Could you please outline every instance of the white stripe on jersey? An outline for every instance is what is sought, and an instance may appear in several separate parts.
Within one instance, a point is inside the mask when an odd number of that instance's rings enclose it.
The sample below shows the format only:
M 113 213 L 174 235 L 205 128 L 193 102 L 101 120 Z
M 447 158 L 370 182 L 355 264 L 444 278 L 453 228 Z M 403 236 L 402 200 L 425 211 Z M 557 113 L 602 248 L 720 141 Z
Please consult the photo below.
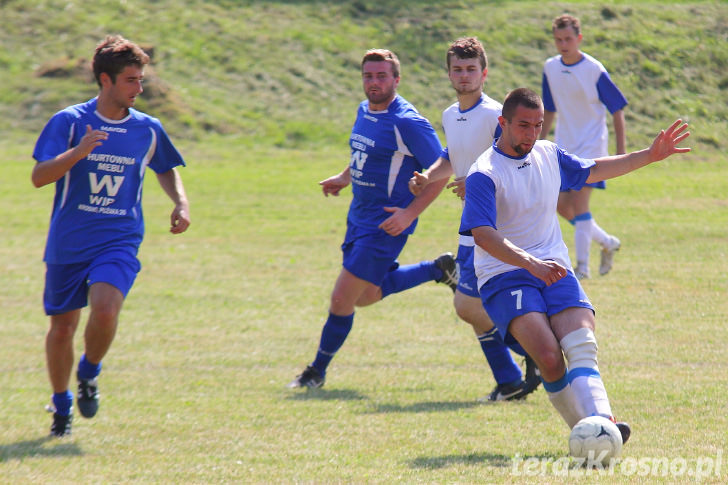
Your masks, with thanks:
M 140 163 L 139 170 L 139 176 L 143 179 L 146 169 L 150 161 L 153 156 L 156 149 L 157 143 L 157 138 L 156 133 L 153 128 L 149 127 L 151 137 L 151 141 L 148 150 L 142 159 Z M 137 195 L 137 201 L 141 201 L 142 195 L 143 184 L 140 184 L 139 189 Z
M 64 175 L 62 194 L 60 203 L 59 207 L 62 208 L 64 207 L 67 199 L 70 183 L 70 179 L 71 175 L 70 170 Z M 75 124 L 71 124 L 68 137 L 67 144 L 68 149 L 72 148 L 71 147 L 75 128 Z
M 397 149 L 393 154 L 390 162 L 390 166 L 388 182 L 388 196 L 391 196 L 405 156 L 413 156 L 403 141 L 400 131 L 396 125 L 393 127 L 397 145 Z

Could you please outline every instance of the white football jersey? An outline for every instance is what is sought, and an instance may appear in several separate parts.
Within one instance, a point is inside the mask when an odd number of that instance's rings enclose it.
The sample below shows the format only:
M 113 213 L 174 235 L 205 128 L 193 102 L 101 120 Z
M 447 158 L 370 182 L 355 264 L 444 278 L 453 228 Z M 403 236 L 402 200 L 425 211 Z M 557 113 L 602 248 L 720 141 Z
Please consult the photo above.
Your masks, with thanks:
M 542 85 L 544 108 L 549 111 L 557 112 L 554 142 L 567 151 L 584 158 L 596 158 L 608 155 L 608 146 L 607 109 L 612 114 L 627 105 L 627 101 L 611 79 L 605 68 L 599 61 L 582 51 L 582 59 L 575 64 L 569 65 L 564 64 L 560 55 L 548 59 L 544 65 Z
M 542 260 L 554 260 L 567 268 L 571 268 L 567 247 L 563 241 L 556 210 L 559 191 L 563 189 L 581 188 L 588 177 L 594 161 L 580 158 L 567 153 L 551 142 L 540 139 L 526 156 L 515 158 L 505 154 L 494 146 L 481 155 L 471 168 L 467 180 L 466 196 L 460 231 L 466 234 L 475 227 L 486 226 L 494 227 L 503 236 L 519 248 Z M 474 262 L 479 288 L 491 277 L 520 268 L 501 262 L 476 244 L 474 256 Z
M 503 105 L 482 93 L 479 103 L 462 112 L 457 101 L 443 111 L 442 118 L 443 129 L 445 133 L 447 146 L 442 156 L 451 162 L 455 177 L 463 177 L 467 175 L 471 166 L 484 151 L 490 148 L 496 136 L 500 134 L 498 119 L 502 110 Z M 459 243 L 466 246 L 474 246 L 473 237 L 461 235 Z

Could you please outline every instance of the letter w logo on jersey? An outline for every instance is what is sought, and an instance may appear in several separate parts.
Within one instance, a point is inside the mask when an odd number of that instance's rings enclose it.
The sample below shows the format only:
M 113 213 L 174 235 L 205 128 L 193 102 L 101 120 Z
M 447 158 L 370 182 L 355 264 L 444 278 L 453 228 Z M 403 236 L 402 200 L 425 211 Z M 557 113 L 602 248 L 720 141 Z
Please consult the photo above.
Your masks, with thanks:
M 368 154 L 358 150 L 357 150 L 352 153 L 351 159 L 350 166 L 354 166 L 355 164 L 357 170 L 362 170 L 366 161 Z
M 106 174 L 99 181 L 97 178 L 97 174 L 93 172 L 89 172 L 89 177 L 92 194 L 98 194 L 105 187 L 108 196 L 116 196 L 124 180 L 125 176 L 113 176 Z

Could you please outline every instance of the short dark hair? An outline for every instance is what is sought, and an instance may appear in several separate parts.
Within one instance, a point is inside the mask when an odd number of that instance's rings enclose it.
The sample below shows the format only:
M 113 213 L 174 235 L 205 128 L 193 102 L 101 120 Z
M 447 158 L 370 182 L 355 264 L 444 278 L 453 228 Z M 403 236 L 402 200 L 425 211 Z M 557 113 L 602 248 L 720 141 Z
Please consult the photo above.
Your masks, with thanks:
M 130 41 L 119 35 L 108 35 L 105 39 L 98 44 L 95 50 L 93 61 L 93 70 L 96 81 L 101 87 L 100 77 L 101 73 L 105 73 L 109 75 L 114 84 L 117 76 L 126 67 L 130 65 L 135 65 L 141 67 L 149 63 L 150 58 L 138 45 Z
M 486 69 L 488 66 L 487 56 L 484 48 L 481 42 L 475 37 L 464 37 L 453 42 L 448 50 L 446 59 L 448 71 L 449 70 L 452 56 L 462 59 L 479 58 L 482 70 Z
M 400 75 L 400 63 L 398 57 L 391 51 L 384 49 L 369 49 L 363 57 L 361 65 L 362 69 L 366 62 L 379 62 L 384 61 L 388 62 L 391 66 L 393 77 L 398 78 Z
M 527 88 L 517 88 L 510 92 L 506 97 L 503 104 L 502 113 L 503 117 L 510 122 L 518 106 L 523 106 L 529 109 L 539 109 L 542 105 L 542 101 L 539 95 L 535 92 Z
M 581 28 L 580 25 L 580 20 L 576 17 L 568 14 L 564 14 L 553 20 L 552 26 L 552 32 L 558 29 L 562 29 L 570 27 L 573 28 L 574 32 L 579 36 Z

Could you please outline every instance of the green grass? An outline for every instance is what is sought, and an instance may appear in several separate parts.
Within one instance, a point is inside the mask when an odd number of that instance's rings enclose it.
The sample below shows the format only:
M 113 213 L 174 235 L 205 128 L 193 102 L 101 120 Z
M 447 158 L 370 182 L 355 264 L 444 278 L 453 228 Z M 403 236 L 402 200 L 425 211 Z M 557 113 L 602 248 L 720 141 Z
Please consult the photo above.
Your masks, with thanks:
M 99 1 L 0 1 L 0 72 L 0 168 L 0 310 L 0 474 L 4 483 L 665 483 L 681 483 L 695 478 L 661 469 L 641 473 L 661 457 L 695 470 L 696 462 L 725 454 L 727 366 L 725 356 L 727 295 L 728 160 L 722 151 L 726 122 L 726 3 L 588 2 L 513 2 L 409 1 L 381 3 L 361 1 L 181 2 Z M 568 432 L 541 389 L 523 403 L 476 404 L 495 384 L 470 329 L 456 318 L 448 289 L 431 283 L 358 310 L 353 332 L 331 367 L 326 386 L 317 392 L 289 392 L 283 388 L 313 357 L 340 262 L 340 246 L 350 193 L 324 199 L 316 182 L 342 169 L 348 160 L 346 141 L 361 91 L 356 70 L 363 50 L 374 45 L 392 47 L 403 60 L 402 92 L 435 122 L 453 98 L 442 67 L 443 51 L 452 38 L 471 32 L 486 40 L 491 62 L 488 89 L 496 98 L 520 84 L 538 87 L 543 59 L 552 54 L 548 20 L 565 9 L 579 14 L 586 26 L 584 49 L 603 61 L 629 99 L 628 132 L 630 148 L 640 147 L 675 116 L 690 119 L 694 151 L 614 181 L 594 195 L 592 211 L 602 227 L 618 235 L 623 244 L 612 273 L 585 282 L 596 308 L 601 368 L 615 413 L 633 424 L 634 434 L 623 455 L 644 468 L 618 467 L 612 476 L 559 477 L 557 465 L 547 465 L 545 474 L 528 475 L 517 458 L 555 460 L 565 457 Z M 168 234 L 169 203 L 152 176 L 144 192 L 147 235 L 139 256 L 144 266 L 123 309 L 118 337 L 104 363 L 101 412 L 92 420 L 77 418 L 71 439 L 46 440 L 50 419 L 42 410 L 50 395 L 42 348 L 48 319 L 42 313 L 43 250 L 53 190 L 31 188 L 32 144 L 53 110 L 93 95 L 96 88 L 78 77 L 44 78 L 32 74 L 45 63 L 83 59 L 108 30 L 155 46 L 154 72 L 141 107 L 162 118 L 189 163 L 182 173 L 192 204 L 193 227 L 181 237 Z M 425 214 L 400 259 L 406 264 L 455 249 L 460 202 L 444 193 Z M 702 483 L 726 483 L 728 467 L 723 463 L 720 476 L 705 477 Z M 562 226 L 571 247 L 572 229 Z
M 326 387 L 316 392 L 288 392 L 283 386 L 313 358 L 340 259 L 339 249 L 349 194 L 325 200 L 315 183 L 341 168 L 343 147 L 317 151 L 247 148 L 241 145 L 181 143 L 190 166 L 182 171 L 192 203 L 193 227 L 177 238 L 167 234 L 168 202 L 152 178 L 145 190 L 148 233 L 140 255 L 144 267 L 124 307 L 119 334 L 104 364 L 101 413 L 92 421 L 77 417 L 71 439 L 45 440 L 50 419 L 41 409 L 49 395 L 42 348 L 46 322 L 41 306 L 43 268 L 40 262 L 52 190 L 31 188 L 28 178 L 31 165 L 27 148 L 3 144 L 5 178 L 0 187 L 0 204 L 4 218 L 0 304 L 3 309 L 1 370 L 0 467 L 5 482 L 277 483 L 292 482 L 563 483 L 554 465 L 535 477 L 513 458 L 558 460 L 566 455 L 567 431 L 541 390 L 524 402 L 492 405 L 476 403 L 494 384 L 471 331 L 455 317 L 448 289 L 431 283 L 358 311 L 354 331 L 331 367 Z M 689 466 L 724 452 L 726 367 L 724 355 L 726 302 L 725 185 L 728 163 L 724 157 L 709 161 L 685 154 L 610 183 L 609 191 L 595 195 L 594 211 L 603 227 L 618 234 L 624 243 L 611 274 L 589 280 L 585 286 L 597 308 L 601 367 L 616 414 L 632 422 L 635 434 L 623 453 L 630 460 L 685 459 Z M 407 263 L 455 249 L 458 202 L 444 195 L 426 212 L 400 260 Z M 680 476 L 654 474 L 640 477 L 634 466 L 609 476 L 574 478 L 574 483 L 680 481 Z M 702 483 L 722 483 L 728 478 L 724 465 L 721 476 L 707 477 Z

